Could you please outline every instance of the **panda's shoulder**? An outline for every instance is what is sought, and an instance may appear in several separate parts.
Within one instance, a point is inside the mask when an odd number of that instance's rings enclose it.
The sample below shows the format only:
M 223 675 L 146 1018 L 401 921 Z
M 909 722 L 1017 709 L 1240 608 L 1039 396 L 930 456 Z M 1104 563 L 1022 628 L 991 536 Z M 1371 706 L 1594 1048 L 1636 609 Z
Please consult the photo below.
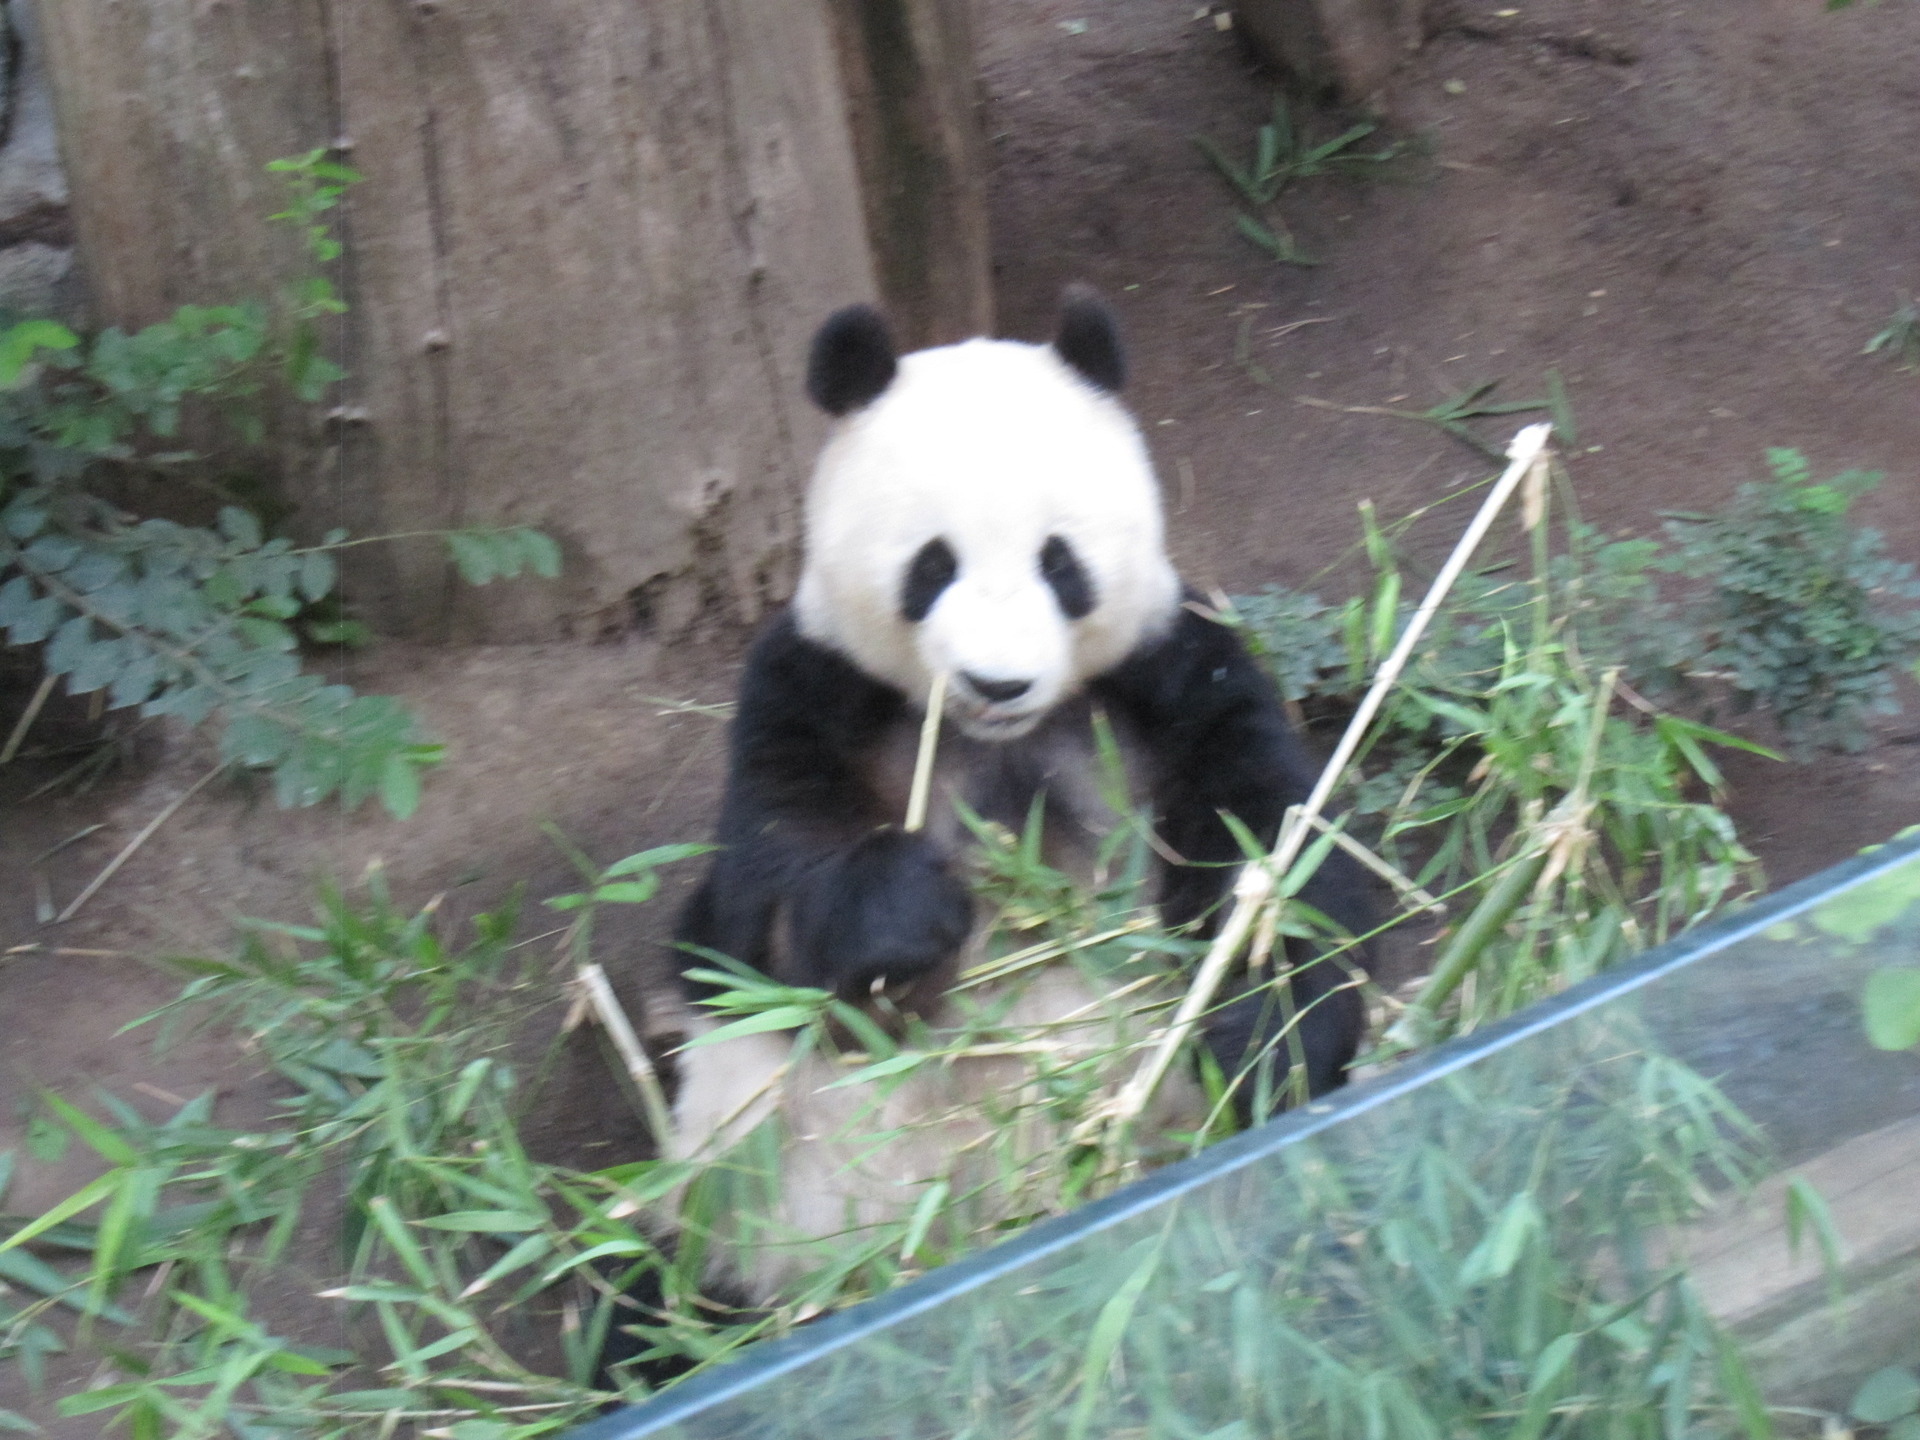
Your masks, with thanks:
M 1224 703 L 1278 704 L 1270 685 L 1233 629 L 1199 611 L 1196 593 L 1188 589 L 1168 626 L 1096 680 L 1093 688 L 1104 697 L 1119 701 L 1149 717 L 1172 719 L 1189 714 L 1197 701 L 1209 709 Z
M 772 616 L 758 633 L 747 655 L 739 689 L 738 722 L 744 726 L 797 723 L 824 730 L 867 731 L 892 721 L 904 709 L 904 697 L 898 689 L 865 673 L 845 653 L 802 634 L 791 606 Z

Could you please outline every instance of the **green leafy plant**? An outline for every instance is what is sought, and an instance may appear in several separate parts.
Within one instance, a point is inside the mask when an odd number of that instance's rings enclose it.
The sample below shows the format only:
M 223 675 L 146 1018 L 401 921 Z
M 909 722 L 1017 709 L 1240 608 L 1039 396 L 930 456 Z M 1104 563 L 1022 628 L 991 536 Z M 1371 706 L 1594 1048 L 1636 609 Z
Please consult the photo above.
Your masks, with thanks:
M 885 1119 L 889 1099 L 902 1085 L 930 1084 L 942 1095 L 947 1077 L 984 1065 L 996 1076 L 995 1092 L 985 1097 L 980 1141 L 953 1157 L 950 1172 L 923 1177 L 902 1214 L 845 1226 L 826 1236 L 786 1233 L 779 1218 L 782 1154 L 790 1139 L 779 1113 L 698 1160 L 697 1175 L 678 1198 L 673 1227 L 684 1237 L 655 1315 L 636 1327 L 651 1358 L 700 1365 L 752 1338 L 785 1330 L 812 1314 L 883 1293 L 907 1278 L 1041 1218 L 1106 1193 L 1171 1152 L 1159 1136 L 1097 1131 L 1094 1123 L 1131 1071 L 1126 1058 L 1178 994 L 1169 960 L 1189 954 L 1193 943 L 1164 933 L 1152 918 L 1150 853 L 1140 833 L 1121 830 L 1109 845 L 1111 870 L 1096 892 L 1086 894 L 1040 859 L 1040 815 L 1018 836 L 969 815 L 981 848 L 975 891 L 991 912 L 986 952 L 962 974 L 951 995 L 951 1013 L 936 1024 L 902 1014 L 891 1029 L 823 991 L 779 983 L 716 954 L 689 972 L 711 990 L 703 1004 L 718 1025 L 689 1043 L 692 1047 L 770 1031 L 789 1038 L 788 1068 L 818 1060 L 839 1071 L 834 1086 L 873 1086 L 868 1100 L 850 1104 L 850 1134 L 813 1137 L 873 1154 L 920 1126 L 949 1124 L 949 1117 L 909 1104 L 904 1126 Z M 799 1264 L 773 1307 L 755 1315 L 719 1311 L 703 1292 L 704 1264 L 717 1254 L 743 1257 L 765 1247 Z M 1087 980 L 1089 994 L 1117 996 L 1073 1024 L 1025 1025 L 1011 1015 L 1026 984 L 1060 967 Z M 1231 1128 L 1229 1095 L 1222 1081 L 1207 1129 Z M 1197 1133 L 1174 1139 L 1171 1154 L 1204 1141 Z
M 41 1357 L 66 1343 L 47 1321 L 56 1304 L 87 1317 L 74 1339 L 111 1357 L 107 1379 L 59 1401 L 63 1415 L 109 1414 L 136 1436 L 386 1436 L 402 1425 L 472 1421 L 460 1434 L 503 1440 L 547 1434 L 590 1415 L 609 1398 L 593 1389 L 594 1367 L 621 1286 L 663 1257 L 628 1216 L 684 1177 L 664 1161 L 588 1173 L 534 1161 L 521 1137 L 547 1064 L 522 1044 L 530 1022 L 553 1013 L 553 975 L 572 961 L 565 939 L 557 955 L 515 940 L 513 910 L 477 916 L 467 943 L 443 940 L 433 904 L 413 913 L 394 906 L 376 869 L 358 898 L 327 892 L 312 925 L 250 922 L 233 958 L 177 961 L 193 978 L 178 999 L 148 1019 L 170 1034 L 185 1025 L 229 1028 L 285 1082 L 277 1113 L 256 1129 L 222 1126 L 209 1093 L 156 1123 L 110 1095 L 99 1098 L 104 1119 L 54 1094 L 41 1097 L 40 1134 L 85 1145 L 108 1167 L 101 1176 L 37 1217 L 8 1216 L 0 1226 L 0 1276 L 36 1297 L 0 1317 L 0 1348 L 37 1376 Z M 259 1316 L 256 1297 L 299 1283 L 314 1261 L 303 1224 L 337 1214 L 336 1278 L 319 1293 L 350 1348 L 314 1346 L 277 1332 L 286 1315 Z M 666 847 L 611 866 L 596 889 L 602 903 L 653 893 L 656 871 L 705 847 Z M 524 1357 L 526 1305 L 575 1316 L 545 1367 Z
M 1363 743 L 1346 803 L 1356 835 L 1375 847 L 1419 906 L 1446 905 L 1448 926 L 1427 981 L 1400 1018 L 1394 1043 L 1418 1044 L 1487 1022 L 1689 928 L 1757 887 L 1759 869 L 1711 798 L 1722 782 L 1709 747 L 1752 744 L 1654 707 L 1623 686 L 1623 671 L 1655 632 L 1646 542 L 1609 542 L 1570 518 L 1554 542 L 1543 489 L 1540 512 L 1521 523 L 1530 569 L 1502 566 L 1462 579 Z M 1397 543 L 1363 506 L 1364 548 L 1375 573 L 1372 589 L 1334 611 L 1308 596 L 1298 602 L 1276 592 L 1234 601 L 1232 614 L 1259 655 L 1300 657 L 1280 673 L 1288 695 L 1348 708 L 1403 631 L 1411 611 Z
M 328 159 L 325 148 L 268 162 L 267 170 L 283 177 L 287 185 L 288 208 L 269 218 L 298 228 L 303 236 L 312 271 L 291 285 L 283 296 L 282 308 L 292 327 L 285 351 L 285 375 L 291 391 L 301 401 L 317 402 L 331 385 L 344 377 L 344 371 L 320 353 L 319 320 L 347 310 L 325 269 L 344 253 L 324 216 L 337 206 L 347 188 L 363 179 L 356 171 Z
M 594 1387 L 593 1360 L 613 1324 L 633 1326 L 645 1353 L 700 1368 L 1120 1184 L 1136 1163 L 1081 1143 L 999 1152 L 979 1181 L 1015 1204 L 993 1225 L 970 1224 L 982 1194 L 935 1183 L 905 1218 L 827 1238 L 801 1280 L 769 1312 L 731 1312 L 702 1294 L 707 1256 L 730 1235 L 752 1242 L 776 1135 L 763 1129 L 720 1156 L 632 1161 L 591 1173 L 533 1160 L 525 1140 L 545 1064 L 527 1032 L 552 1023 L 554 979 L 588 952 L 597 906 L 653 899 L 660 871 L 705 847 L 662 847 L 589 872 L 587 888 L 553 903 L 573 921 L 550 950 L 515 940 L 512 911 L 477 916 L 469 942 L 447 943 L 433 907 L 398 909 L 373 871 L 362 896 L 325 895 L 313 925 L 250 923 L 233 958 L 184 962 L 193 979 L 154 1024 L 229 1027 L 286 1082 L 277 1113 L 251 1129 L 223 1126 L 208 1095 L 155 1122 L 109 1096 L 88 1109 L 45 1095 L 36 1135 L 93 1150 L 107 1171 L 41 1215 L 0 1218 L 0 1274 L 28 1296 L 0 1330 L 20 1364 L 69 1342 L 105 1353 L 107 1372 L 58 1407 L 151 1436 L 369 1437 L 415 1426 L 482 1440 L 533 1440 L 588 1417 L 610 1397 Z M 1701 1076 L 1650 1050 L 1629 1019 L 1618 1017 L 1445 1082 L 1415 1107 L 1291 1153 L 1262 1207 L 1184 1206 L 1166 1235 L 1120 1265 L 1104 1253 L 1023 1293 L 1042 1297 L 943 1348 L 943 1376 L 996 1375 L 997 1404 L 1082 1417 L 1075 1434 L 1110 1433 L 1109 1406 L 1149 1403 L 1160 1435 L 1209 1434 L 1236 1416 L 1267 1416 L 1280 1433 L 1352 1428 L 1381 1405 L 1380 1375 L 1399 1376 L 1386 1403 L 1418 1435 L 1538 1410 L 1567 1436 L 1674 1435 L 1674 1416 L 1729 1413 L 1754 1437 L 1752 1382 L 1679 1273 L 1648 1267 L 1643 1236 L 1693 1216 L 1709 1182 L 1740 1182 L 1755 1161 L 1752 1130 Z M 1102 1097 L 1115 1055 L 1082 1054 L 978 1012 L 950 1033 L 884 1034 L 849 1006 L 715 961 L 715 1014 L 731 1028 L 784 1031 L 860 1079 L 882 1082 L 984 1050 L 1027 1067 L 1001 1129 L 1067 1129 Z M 1134 839 L 1117 842 L 1107 901 L 1087 901 L 1038 863 L 1032 835 L 994 837 L 980 892 L 1000 908 L 994 974 L 1060 961 L 1150 970 L 1167 941 L 1121 902 L 1137 895 Z M 331 1306 L 340 1343 L 319 1346 L 293 1336 L 277 1293 L 291 1284 Z M 1230 1370 L 1163 1363 L 1221 1327 L 1245 1337 Z M 314 1221 L 337 1226 L 337 1260 L 316 1266 Z M 1106 1358 L 1086 1365 L 1057 1337 L 1078 1332 Z M 646 1276 L 650 1297 L 640 1309 L 619 1298 Z M 60 1305 L 83 1316 L 78 1330 L 50 1323 Z
M 1333 138 L 1315 143 L 1297 119 L 1285 94 L 1276 90 L 1271 117 L 1255 134 L 1252 154 L 1244 166 L 1208 136 L 1193 136 L 1193 142 L 1250 209 L 1235 218 L 1240 234 L 1276 260 L 1305 267 L 1320 263 L 1301 252 L 1276 205 L 1281 195 L 1297 182 L 1330 175 L 1356 176 L 1373 174 L 1405 155 L 1407 146 L 1397 141 L 1371 152 L 1355 148 L 1380 128 L 1371 121 L 1352 125 Z
M 1889 966 L 1876 971 L 1869 977 L 1863 996 L 1863 1016 L 1870 1042 L 1877 1048 L 1892 1051 L 1907 1050 L 1920 1046 L 1920 968 L 1905 966 Z
M 1920 1440 L 1920 1380 L 1911 1369 L 1888 1367 L 1874 1373 L 1861 1386 L 1849 1404 L 1850 1417 L 1865 1424 L 1884 1426 L 1887 1440 Z
M 1920 927 L 1920 862 L 1908 861 L 1848 887 L 1813 908 L 1809 925 L 1786 920 L 1768 930 L 1769 938 L 1781 942 L 1816 942 L 1840 956 L 1864 950 L 1873 955 L 1902 957 L 1902 962 L 1881 966 L 1869 974 L 1861 996 L 1862 1021 L 1868 1041 L 1879 1050 L 1902 1051 L 1920 1046 L 1920 969 L 1903 962 L 1912 949 L 1913 932 Z M 1893 838 L 1904 841 L 1920 833 L 1920 827 L 1909 827 Z M 1862 853 L 1871 853 L 1883 847 L 1872 846 Z
M 360 541 L 333 530 L 314 545 L 268 534 L 258 515 L 213 478 L 212 456 L 177 448 L 177 437 L 199 411 L 242 447 L 262 438 L 262 408 L 275 374 L 300 401 L 316 401 L 342 372 L 319 352 L 318 320 L 344 308 L 320 267 L 341 253 L 322 218 L 358 175 L 314 152 L 270 165 L 289 181 L 290 206 L 274 219 L 299 225 L 314 272 L 290 287 L 278 305 L 186 306 L 134 335 L 112 327 L 87 339 L 45 319 L 24 319 L 0 330 L 0 630 L 12 644 L 39 646 L 45 670 L 75 694 L 101 693 L 110 707 L 198 722 L 219 716 L 223 762 L 272 770 L 280 803 L 305 806 L 338 794 L 350 807 L 376 794 L 395 815 L 408 815 L 418 801 L 420 770 L 441 755 L 399 703 L 326 682 L 302 667 L 301 643 L 338 644 L 365 635 L 337 606 L 337 552 Z M 461 573 L 474 584 L 522 573 L 558 574 L 559 548 L 541 532 L 515 525 L 448 534 Z M 224 500 L 211 526 L 129 514 L 120 499 L 130 476 L 171 480 L 182 497 L 211 489 Z
M 1898 362 L 1901 369 L 1909 372 L 1920 371 L 1920 302 L 1907 298 L 1894 312 L 1886 326 L 1869 340 L 1861 353 L 1869 355 L 1883 351 Z
M 66 1342 L 46 1321 L 56 1303 L 84 1309 L 95 1321 L 79 1341 L 106 1340 L 117 1375 L 60 1403 L 63 1414 L 113 1414 L 138 1434 L 374 1435 L 426 1419 L 488 1421 L 491 1440 L 544 1434 L 589 1414 L 609 1397 L 593 1389 L 595 1357 L 614 1323 L 635 1327 L 644 1353 L 701 1368 L 813 1314 L 881 1291 L 1003 1230 L 1110 1189 L 1138 1170 L 1131 1152 L 1068 1145 L 998 1150 L 979 1181 L 1001 1197 L 985 1230 L 962 1223 L 982 1194 L 937 1186 L 908 1218 L 831 1237 L 785 1302 L 766 1313 L 731 1313 L 706 1296 L 704 1259 L 715 1246 L 763 1238 L 774 1128 L 698 1161 L 636 1160 L 594 1173 L 534 1162 L 521 1139 L 545 1066 L 523 1037 L 552 1007 L 553 979 L 588 962 L 598 907 L 652 900 L 660 870 L 708 848 L 670 845 L 585 871 L 586 889 L 548 902 L 571 919 L 547 958 L 514 940 L 512 911 L 478 916 L 468 944 L 443 940 L 433 904 L 413 913 L 395 908 L 376 869 L 358 898 L 327 892 L 312 925 L 249 922 L 233 958 L 177 961 L 193 978 L 178 999 L 149 1018 L 168 1037 L 183 1026 L 228 1028 L 271 1065 L 291 1091 L 267 1125 L 243 1131 L 220 1126 L 208 1095 L 156 1123 L 109 1096 L 104 1120 L 58 1096 L 43 1096 L 36 1134 L 94 1150 L 108 1172 L 36 1217 L 0 1217 L 0 1274 L 32 1281 L 40 1298 L 5 1317 L 7 1352 L 27 1366 Z M 1050 1035 L 1012 1031 L 994 1006 L 966 1007 L 977 974 L 961 986 L 963 1022 L 938 1032 L 916 1022 L 898 1039 L 826 993 L 782 985 L 714 956 L 712 1009 L 728 1032 L 778 1030 L 836 1060 L 850 1080 L 893 1079 L 1012 1047 L 1031 1077 L 1009 1087 L 1007 1133 L 1066 1133 L 1110 1088 L 1116 1069 Z M 989 850 L 980 892 L 998 906 L 1000 938 L 986 967 L 996 981 L 1059 961 L 1150 977 L 1175 941 L 1142 917 L 1147 871 L 1137 835 L 1117 839 L 1112 882 L 1089 900 L 1038 861 L 1038 825 L 1019 838 L 982 826 Z M 327 1211 L 339 1195 L 341 1275 L 318 1296 L 339 1309 L 346 1350 L 291 1340 L 250 1302 L 313 1263 L 295 1250 L 304 1216 Z M 558 1372 L 523 1358 L 515 1319 L 536 1305 L 570 1314 Z M 645 1276 L 658 1299 L 638 1312 L 618 1299 Z M 640 1095 L 637 1108 L 661 1129 L 665 1106 Z M 663 1248 L 636 1216 L 684 1238 Z
M 1160 1313 L 1161 1343 L 1177 1355 L 1176 1327 L 1199 1325 L 1224 1336 L 1244 1327 L 1261 1336 L 1261 1362 L 1235 1371 L 1236 1388 L 1185 1381 L 1187 1406 L 1214 1390 L 1188 1434 L 1243 1416 L 1255 1434 L 1365 1434 L 1370 1414 L 1387 1414 L 1391 1435 L 1671 1436 L 1691 1433 L 1695 1417 L 1714 1413 L 1731 1432 L 1760 1438 L 1772 1432 L 1749 1375 L 1680 1272 L 1650 1264 L 1642 1241 L 1697 1213 L 1700 1179 L 1737 1184 L 1753 1173 L 1760 1156 L 1755 1129 L 1698 1073 L 1650 1049 L 1635 1023 L 1615 1017 L 1478 1065 L 1417 1103 L 1284 1155 L 1285 1190 L 1297 1196 L 1283 1232 L 1342 1239 L 1281 1249 L 1275 1274 L 1260 1266 L 1261 1240 L 1237 1234 L 1217 1252 L 1213 1315 L 1194 1317 L 1209 1301 L 1185 1297 Z M 1147 1364 L 1157 1337 L 1129 1332 L 1129 1364 Z M 1598 1273 L 1620 1264 L 1611 1284 Z
M 1295 702 L 1327 692 L 1330 677 L 1347 674 L 1350 649 L 1347 639 L 1354 617 L 1362 612 L 1359 600 L 1336 609 L 1314 595 L 1271 584 L 1254 593 L 1231 598 L 1231 612 L 1241 626 L 1244 637 L 1273 674 L 1284 700 Z
M 13 1362 L 31 1389 L 38 1390 L 44 1384 L 47 1359 L 68 1349 L 65 1340 L 44 1317 L 46 1310 L 58 1307 L 120 1323 L 127 1321 L 124 1310 L 97 1304 L 75 1284 L 71 1276 L 34 1253 L 23 1250 L 0 1250 L 0 1362 Z M 0 1152 L 0 1201 L 4 1201 L 16 1167 L 13 1152 Z M 0 1408 L 0 1431 L 33 1431 L 37 1428 L 15 1412 Z
M 1853 469 L 1819 482 L 1800 451 L 1769 449 L 1769 480 L 1742 486 L 1729 506 L 1712 513 L 1669 513 L 1668 548 L 1647 540 L 1610 541 L 1590 532 L 1583 539 L 1616 595 L 1605 600 L 1589 579 L 1583 609 L 1600 599 L 1614 614 L 1612 640 L 1582 647 L 1589 658 L 1616 659 L 1634 690 L 1691 707 L 1711 721 L 1715 697 L 1730 697 L 1736 710 L 1764 709 L 1777 721 L 1791 750 L 1803 756 L 1820 747 L 1858 749 L 1867 742 L 1867 717 L 1899 712 L 1895 676 L 1920 664 L 1920 587 L 1910 566 L 1888 559 L 1879 531 L 1849 522 L 1851 505 L 1884 477 Z M 1575 440 L 1575 424 L 1561 378 L 1549 370 L 1543 400 L 1492 403 L 1490 384 L 1476 385 L 1421 412 L 1297 396 L 1300 404 L 1430 424 L 1492 457 L 1498 452 L 1467 424 L 1474 418 L 1546 409 L 1563 444 Z M 1682 577 L 1677 595 L 1660 591 L 1650 571 Z M 1618 604 L 1633 591 L 1639 611 L 1620 617 Z M 1470 587 L 1453 608 L 1474 604 Z
M 1920 659 L 1920 586 L 1911 567 L 1888 559 L 1878 531 L 1848 524 L 1848 509 L 1883 478 L 1875 472 L 1848 471 L 1820 483 L 1799 451 L 1769 450 L 1770 480 L 1744 486 L 1725 512 L 1670 521 L 1674 550 L 1656 563 L 1697 583 L 1680 610 L 1694 660 L 1689 675 L 1727 685 L 1739 707 L 1760 706 L 1771 713 L 1798 749 L 1829 743 L 1855 749 L 1865 744 L 1868 715 L 1898 712 L 1892 674 Z
M 1895 676 L 1920 661 L 1920 586 L 1911 567 L 1886 558 L 1880 533 L 1849 521 L 1850 506 L 1882 477 L 1854 470 L 1818 482 L 1799 451 L 1771 450 L 1769 481 L 1744 486 L 1720 512 L 1674 515 L 1667 526 L 1669 547 L 1648 539 L 1612 540 L 1576 523 L 1564 554 L 1550 560 L 1574 581 L 1568 618 L 1581 654 L 1596 664 L 1618 664 L 1632 689 L 1711 717 L 1715 697 L 1730 697 L 1735 709 L 1767 711 L 1800 755 L 1822 746 L 1857 747 L 1865 742 L 1867 716 L 1898 711 Z M 1502 610 L 1512 611 L 1525 590 L 1488 574 L 1464 584 L 1441 624 L 1432 662 L 1442 673 L 1463 673 L 1491 665 Z M 1377 596 L 1368 622 L 1343 609 L 1354 676 L 1365 673 L 1357 638 L 1382 617 Z M 1685 584 L 1668 590 L 1657 577 L 1678 576 Z
M 1770 1438 L 1773 1420 L 1737 1347 L 1666 1255 L 1669 1227 L 1693 1219 L 1711 1188 L 1744 1185 L 1762 1158 L 1752 1126 L 1699 1074 L 1648 1047 L 1645 1030 L 1616 1012 L 1500 1054 L 1218 1178 L 1215 1182 L 896 1324 L 844 1357 L 817 1359 L 804 1383 L 751 1388 L 707 1418 L 718 1433 L 841 1434 L 852 1440 L 931 1434 L 1184 1437 L 1556 1435 L 1563 1440 L 1661 1440 L 1700 1434 Z

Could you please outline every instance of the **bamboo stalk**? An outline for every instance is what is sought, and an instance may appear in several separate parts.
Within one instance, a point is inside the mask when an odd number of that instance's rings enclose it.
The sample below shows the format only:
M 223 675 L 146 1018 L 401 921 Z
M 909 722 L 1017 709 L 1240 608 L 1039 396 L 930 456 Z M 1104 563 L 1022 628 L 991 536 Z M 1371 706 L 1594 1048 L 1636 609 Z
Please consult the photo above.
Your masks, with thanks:
M 657 1148 L 662 1155 L 677 1153 L 671 1114 L 656 1070 L 639 1041 L 625 1012 L 613 992 L 602 967 L 597 963 L 590 962 L 580 966 L 577 975 L 582 995 L 617 1050 L 642 1097 Z
M 1508 448 L 1509 463 L 1441 569 L 1392 652 L 1384 662 L 1308 798 L 1284 825 L 1271 855 L 1245 864 L 1233 887 L 1234 907 L 1199 967 L 1185 997 L 1160 1042 L 1116 1098 L 1110 1117 L 1114 1124 L 1126 1125 L 1140 1114 L 1214 998 L 1251 927 L 1257 910 L 1269 902 L 1279 881 L 1294 866 L 1315 818 L 1319 817 L 1373 719 L 1448 594 L 1514 490 L 1543 459 L 1553 425 L 1543 422 L 1521 428 Z
M 1530 893 L 1544 892 L 1570 864 L 1591 810 L 1588 793 L 1618 673 L 1618 668 L 1608 670 L 1595 694 L 1580 766 L 1574 785 L 1544 819 L 1523 834 L 1522 849 L 1445 944 L 1426 983 L 1383 1037 L 1383 1047 L 1412 1048 L 1429 1043 L 1438 1009 L 1458 988 L 1478 962 L 1481 953 Z
M 1540 877 L 1548 856 L 1544 847 L 1536 847 L 1516 858 L 1450 937 L 1420 993 L 1383 1036 L 1383 1045 L 1390 1048 L 1413 1048 L 1428 1042 L 1434 1009 L 1461 984 L 1478 959 L 1487 942 L 1502 929 Z
M 934 675 L 923 722 L 904 824 L 905 832 L 914 833 L 924 829 L 934 761 L 943 708 L 947 677 L 943 670 Z

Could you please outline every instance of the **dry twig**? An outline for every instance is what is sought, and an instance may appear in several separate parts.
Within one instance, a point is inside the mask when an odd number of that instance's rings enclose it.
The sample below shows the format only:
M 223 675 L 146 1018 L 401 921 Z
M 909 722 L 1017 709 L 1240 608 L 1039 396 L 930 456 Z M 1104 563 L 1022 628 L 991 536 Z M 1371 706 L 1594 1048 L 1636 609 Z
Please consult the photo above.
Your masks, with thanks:
M 0 766 L 9 763 L 16 755 L 28 731 L 52 692 L 57 677 L 51 673 L 43 678 L 5 743 L 0 749 Z
M 224 761 L 211 769 L 153 818 L 95 877 L 56 918 L 56 923 L 63 923 L 71 918 L 146 842 L 184 803 L 228 766 Z

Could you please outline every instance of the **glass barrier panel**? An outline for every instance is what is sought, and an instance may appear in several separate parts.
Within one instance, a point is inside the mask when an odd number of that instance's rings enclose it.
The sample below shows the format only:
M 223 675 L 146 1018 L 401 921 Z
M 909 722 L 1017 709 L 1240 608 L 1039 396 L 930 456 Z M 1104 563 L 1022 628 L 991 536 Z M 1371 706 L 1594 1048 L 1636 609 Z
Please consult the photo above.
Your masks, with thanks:
M 1920 1362 L 1920 1052 L 1875 1050 L 1862 1023 L 1862 995 L 1876 970 L 1920 966 L 1920 844 L 1903 841 L 1813 879 L 1480 1034 L 1474 1034 L 1020 1236 L 575 1432 L 575 1440 L 1091 1440 L 1265 1440 L 1269 1437 L 1648 1436 L 1821 1433 L 1819 1411 L 1839 1412 L 1871 1371 Z

